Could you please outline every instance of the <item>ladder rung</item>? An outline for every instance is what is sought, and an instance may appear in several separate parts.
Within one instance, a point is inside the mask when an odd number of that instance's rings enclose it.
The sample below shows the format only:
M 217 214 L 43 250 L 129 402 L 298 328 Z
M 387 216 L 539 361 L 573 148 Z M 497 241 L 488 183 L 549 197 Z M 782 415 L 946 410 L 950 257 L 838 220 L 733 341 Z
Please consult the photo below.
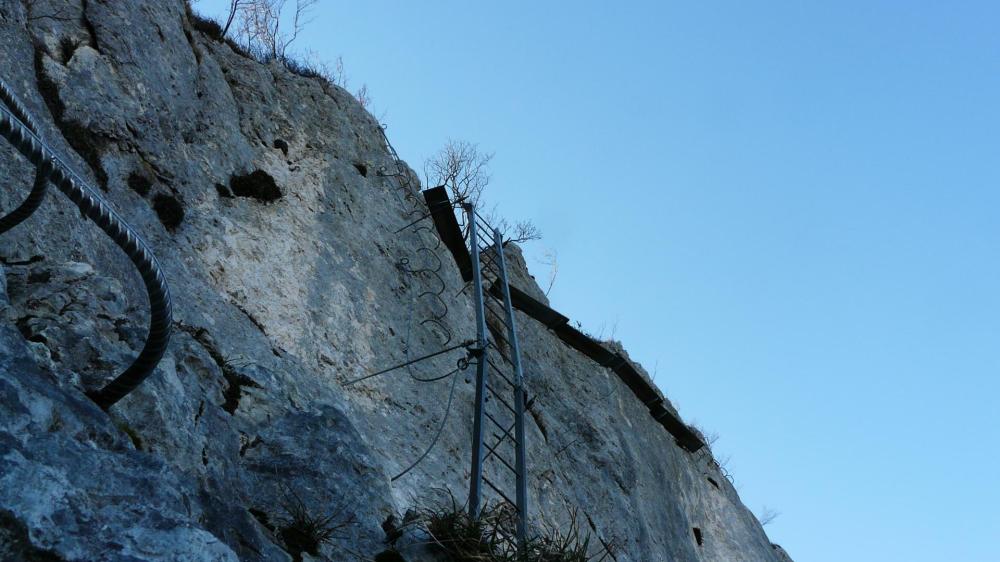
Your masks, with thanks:
M 507 403 L 493 387 L 488 382 L 486 385 L 487 388 L 499 402 L 503 405 L 512 413 L 517 417 L 517 411 Z
M 484 445 L 490 453 L 484 457 L 484 462 L 492 456 L 495 457 L 503 463 L 513 474 L 517 475 L 516 469 L 505 459 L 498 453 L 496 452 L 495 448 L 489 445 L 484 443 Z
M 513 363 L 508 358 L 504 356 L 504 352 L 500 349 L 491 341 L 490 341 L 486 343 L 488 346 L 492 346 L 500 355 L 503 360 L 512 366 L 513 366 Z
M 493 368 L 495 373 L 499 375 L 503 380 L 515 390 L 518 388 L 494 363 L 487 358 L 489 365 Z
M 496 258 L 491 255 L 491 252 L 484 248 L 480 248 L 480 259 L 481 263 L 488 263 L 488 266 L 492 266 L 496 265 Z M 483 292 L 488 292 L 487 290 Z
M 517 504 L 511 500 L 494 484 L 485 475 L 482 475 L 482 480 L 508 503 L 512 506 L 516 506 Z
M 492 291 L 484 291 L 484 295 L 487 295 L 500 305 L 505 308 L 507 306 L 505 301 L 499 296 L 492 293 Z
M 483 412 L 490 420 L 502 433 L 504 434 L 500 436 L 501 440 L 497 442 L 497 446 L 509 435 L 513 441 L 513 436 L 510 435 L 510 431 L 513 429 L 513 425 L 506 429 L 504 425 L 497 420 L 488 412 Z
M 504 318 L 500 316 L 500 314 L 494 311 L 490 307 L 485 307 L 485 310 L 494 316 L 495 320 L 500 323 L 509 331 L 510 327 L 509 326 Z

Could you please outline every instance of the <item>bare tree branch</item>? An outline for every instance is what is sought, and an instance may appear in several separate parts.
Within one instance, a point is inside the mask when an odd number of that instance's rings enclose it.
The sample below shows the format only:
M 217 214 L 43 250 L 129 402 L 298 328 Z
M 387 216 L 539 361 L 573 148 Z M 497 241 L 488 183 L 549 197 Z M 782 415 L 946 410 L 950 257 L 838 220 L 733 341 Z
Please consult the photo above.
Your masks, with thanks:
M 246 4 L 246 0 L 230 0 L 230 4 L 229 13 L 225 24 L 223 27 L 222 35 L 224 38 L 227 34 L 241 8 Z
M 558 264 L 558 253 L 554 250 L 546 250 L 544 254 L 544 258 L 538 261 L 543 265 L 547 266 L 549 269 L 548 280 L 546 288 L 544 292 L 545 296 L 548 297 L 553 287 L 558 274 L 559 267 Z
M 237 26 L 237 40 L 246 43 L 248 51 L 262 58 L 268 59 L 284 59 L 288 54 L 289 49 L 310 21 L 309 14 L 319 0 L 295 0 L 290 29 L 283 28 L 283 18 L 289 0 L 231 0 L 230 9 L 230 17 L 225 29 L 229 29 L 235 18 Z
M 542 233 L 530 220 L 523 220 L 512 223 L 505 218 L 498 215 L 495 206 L 485 217 L 489 224 L 500 231 L 505 244 L 511 242 L 520 244 L 525 242 L 538 240 L 542 239 Z
M 766 506 L 764 506 L 761 511 L 759 515 L 757 515 L 758 521 L 760 522 L 761 526 L 765 526 L 773 522 L 777 517 L 781 515 L 780 512 Z
M 425 180 L 428 186 L 443 185 L 447 187 L 454 201 L 467 201 L 477 206 L 481 195 L 491 179 L 489 166 L 494 154 L 480 152 L 478 145 L 465 141 L 450 141 L 434 156 L 426 161 L 424 166 Z

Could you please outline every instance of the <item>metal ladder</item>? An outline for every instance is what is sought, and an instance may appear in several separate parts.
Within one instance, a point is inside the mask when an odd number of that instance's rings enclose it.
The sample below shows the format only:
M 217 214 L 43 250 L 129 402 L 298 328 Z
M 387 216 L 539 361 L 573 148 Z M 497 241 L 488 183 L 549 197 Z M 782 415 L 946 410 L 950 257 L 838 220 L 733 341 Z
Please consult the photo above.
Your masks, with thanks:
M 519 347 L 503 249 L 502 233 L 479 216 L 472 204 L 462 203 L 467 225 L 477 330 L 477 341 L 473 353 L 476 359 L 476 388 L 469 501 L 469 512 L 474 519 L 479 517 L 483 502 L 484 484 L 503 501 L 515 510 L 515 537 L 506 537 L 520 552 L 524 553 L 527 537 L 527 480 L 524 419 L 526 400 Z M 514 462 L 503 455 L 504 450 L 513 448 Z M 500 473 L 485 471 L 488 463 Z M 514 492 L 510 493 L 512 478 Z

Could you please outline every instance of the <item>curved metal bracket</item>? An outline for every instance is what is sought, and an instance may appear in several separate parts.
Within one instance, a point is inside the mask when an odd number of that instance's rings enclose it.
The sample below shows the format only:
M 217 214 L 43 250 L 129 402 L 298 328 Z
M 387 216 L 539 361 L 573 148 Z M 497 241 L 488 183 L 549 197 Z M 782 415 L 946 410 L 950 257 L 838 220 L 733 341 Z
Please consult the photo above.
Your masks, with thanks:
M 169 342 L 172 323 L 172 305 L 168 286 L 156 258 L 137 232 L 114 211 L 93 188 L 72 171 L 39 136 L 29 115 L 19 104 L 11 104 L 15 110 L 0 103 L 0 134 L 36 167 L 36 186 L 44 181 L 40 177 L 50 182 L 75 203 L 82 213 L 101 228 L 127 255 L 140 273 L 148 295 L 150 307 L 150 322 L 145 344 L 135 361 L 121 374 L 101 389 L 88 395 L 103 409 L 107 409 L 136 388 L 151 374 L 162 357 Z M 9 87 L 0 79 L 0 92 L 10 92 Z

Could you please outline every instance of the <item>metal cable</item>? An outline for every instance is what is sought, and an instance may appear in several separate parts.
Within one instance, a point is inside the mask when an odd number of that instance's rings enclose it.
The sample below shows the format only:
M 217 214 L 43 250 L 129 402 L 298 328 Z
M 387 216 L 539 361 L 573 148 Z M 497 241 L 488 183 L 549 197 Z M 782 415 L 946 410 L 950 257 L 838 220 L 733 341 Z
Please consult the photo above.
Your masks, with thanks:
M 150 322 L 145 344 L 135 361 L 121 374 L 103 388 L 88 395 L 103 409 L 107 409 L 136 388 L 150 375 L 165 352 L 170 336 L 172 320 L 172 309 L 169 289 L 156 258 L 142 239 L 102 198 L 65 163 L 9 108 L 0 103 L 0 134 L 34 165 L 39 172 L 76 204 L 84 216 L 90 219 L 124 251 L 140 273 L 148 295 L 150 308 Z M 0 78 L 0 89 L 10 89 Z
M 34 184 L 26 199 L 17 207 L 6 215 L 0 218 L 0 234 L 6 232 L 21 223 L 35 212 L 40 206 L 46 194 L 48 183 L 47 179 L 40 169 L 36 169 Z M 20 121 L 28 130 L 37 135 L 39 134 L 39 128 L 17 96 L 7 84 L 0 80 L 0 99 L 9 109 L 16 119 Z
M 391 483 L 405 475 L 422 462 L 433 449 L 438 441 L 449 418 L 452 407 L 455 389 L 458 381 L 460 377 L 454 375 L 452 382 L 446 407 L 444 416 L 436 432 L 434 437 L 429 445 L 425 450 L 414 462 L 401 472 L 391 478 Z
M 422 326 L 434 325 L 441 331 L 442 345 L 448 345 L 453 339 L 452 330 L 444 323 L 449 311 L 447 303 L 443 298 L 447 285 L 440 274 L 443 264 L 437 252 L 441 247 L 440 238 L 428 227 L 418 224 L 431 216 L 425 204 L 419 199 L 411 178 L 397 152 L 389 140 L 384 129 L 380 127 L 379 131 L 396 168 L 395 173 L 389 173 L 382 169 L 377 172 L 380 177 L 395 178 L 397 190 L 402 192 L 403 197 L 400 201 L 404 207 L 409 204 L 410 210 L 404 210 L 408 219 L 412 219 L 416 214 L 421 216 L 394 232 L 398 234 L 409 229 L 417 237 L 423 229 L 430 233 L 435 242 L 435 247 L 420 246 L 414 253 L 418 254 L 423 251 L 433 256 L 436 263 L 433 267 L 424 267 L 417 269 L 409 268 L 409 258 L 402 258 L 398 264 L 402 270 L 406 271 L 416 278 L 425 275 L 436 278 L 441 288 L 434 291 L 427 290 L 420 293 L 416 299 L 429 297 L 443 305 L 443 310 L 439 312 L 431 311 L 431 317 L 420 321 Z M 409 329 L 405 346 L 409 349 Z M 425 237 L 419 237 L 422 243 Z
M 468 340 L 463 343 L 433 352 L 412 360 L 408 360 L 403 363 L 345 382 L 342 386 L 349 386 L 368 379 L 402 368 L 427 359 L 432 358 L 463 347 L 467 349 L 475 342 Z

